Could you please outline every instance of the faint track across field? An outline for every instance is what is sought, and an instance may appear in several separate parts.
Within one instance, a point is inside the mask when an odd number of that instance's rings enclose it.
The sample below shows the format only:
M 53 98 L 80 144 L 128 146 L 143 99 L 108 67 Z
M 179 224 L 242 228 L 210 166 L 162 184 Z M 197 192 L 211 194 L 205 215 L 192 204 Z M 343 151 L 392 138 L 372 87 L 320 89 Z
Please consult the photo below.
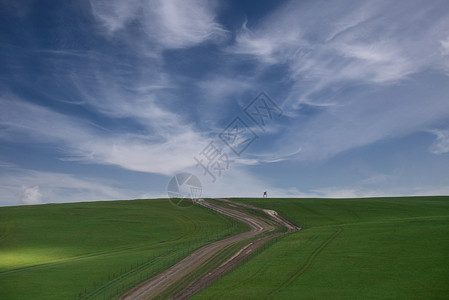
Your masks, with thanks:
M 278 288 L 268 295 L 269 297 L 274 295 L 278 293 L 282 290 L 286 288 L 291 284 L 298 278 L 304 274 L 313 264 L 319 254 L 343 231 L 343 227 L 337 227 L 337 230 L 330 236 L 318 247 L 313 251 L 309 257 L 299 269 L 295 271 L 295 273 Z

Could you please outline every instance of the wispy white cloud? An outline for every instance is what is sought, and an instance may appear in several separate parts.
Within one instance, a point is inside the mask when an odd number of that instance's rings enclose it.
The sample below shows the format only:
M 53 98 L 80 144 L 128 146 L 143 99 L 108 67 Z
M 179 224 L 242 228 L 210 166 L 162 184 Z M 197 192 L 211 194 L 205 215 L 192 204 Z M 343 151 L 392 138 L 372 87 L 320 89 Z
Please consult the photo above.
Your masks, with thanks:
M 93 124 L 76 118 L 67 116 L 37 105 L 24 102 L 17 99 L 11 100 L 2 99 L 2 104 L 5 109 L 0 112 L 0 124 L 7 128 L 3 134 L 5 139 L 17 139 L 19 134 L 24 139 L 57 144 L 63 156 L 67 156 L 73 160 L 85 161 L 91 163 L 116 165 L 126 169 L 138 171 L 162 174 L 171 174 L 176 171 L 194 164 L 193 156 L 199 151 L 197 144 L 201 136 L 187 125 L 176 122 L 177 116 L 153 105 L 154 119 L 151 113 L 146 119 L 153 127 L 147 128 L 155 131 L 150 136 L 125 133 L 116 133 L 100 129 Z
M 449 152 L 449 130 L 431 130 L 430 132 L 436 136 L 436 139 L 429 149 L 431 153 L 437 154 L 441 154 Z
M 369 176 L 366 178 L 361 179 L 358 183 L 359 183 L 362 185 L 372 186 L 375 185 L 383 184 L 388 181 L 397 180 L 397 175 L 377 173 L 378 174 L 373 174 Z
M 406 78 L 410 75 L 426 68 L 440 68 L 441 56 L 438 50 L 442 36 L 446 37 L 449 24 L 445 13 L 435 14 L 435 10 L 444 10 L 446 4 L 442 2 L 426 3 L 427 9 L 423 11 L 421 2 L 400 2 L 393 4 L 387 1 L 368 1 L 361 3 L 350 1 L 341 1 L 337 3 L 327 3 L 323 5 L 291 1 L 267 17 L 262 23 L 250 27 L 245 23 L 236 39 L 236 44 L 230 50 L 231 52 L 251 55 L 268 64 L 287 64 L 290 69 L 290 76 L 301 83 L 300 92 L 291 97 L 301 101 L 309 100 L 311 94 L 327 87 L 333 83 L 349 80 L 374 83 L 389 83 Z M 431 15 L 434 19 L 432 23 L 422 23 L 423 18 Z M 404 6 L 407 6 L 407 14 L 402 14 Z
M 431 3 L 420 1 L 405 2 L 373 1 L 340 1 L 336 3 L 309 3 L 290 1 L 268 16 L 260 24 L 245 24 L 236 39 L 236 44 L 228 50 L 233 53 L 249 55 L 267 65 L 286 65 L 292 85 L 284 104 L 284 109 L 291 122 L 277 145 L 286 153 L 298 152 L 300 159 L 326 158 L 349 149 L 366 145 L 380 140 L 404 135 L 422 130 L 431 124 L 448 116 L 446 96 L 440 91 L 447 90 L 444 86 L 444 73 L 431 87 L 413 77 L 429 70 L 438 74 L 446 60 L 440 51 L 445 48 L 445 42 L 449 28 L 448 2 L 440 1 Z M 320 113 L 306 119 L 300 118 L 302 104 L 321 108 Z M 352 88 L 357 93 L 349 93 Z
M 201 97 L 205 99 L 210 105 L 225 104 L 234 101 L 247 91 L 253 89 L 253 83 L 247 78 L 232 78 L 229 76 L 215 76 L 215 77 L 200 81 L 197 84 L 201 92 Z
M 441 47 L 441 52 L 445 59 L 443 66 L 446 70 L 446 71 L 449 76 L 449 37 L 447 37 L 447 38 L 440 41 Z
M 449 55 L 449 36 L 447 39 L 443 40 L 440 41 L 442 52 L 443 54 L 448 55 Z
M 112 1 L 92 0 L 91 3 L 94 14 L 105 27 L 108 33 L 113 34 L 137 23 L 141 26 L 147 39 L 147 42 L 154 43 L 157 48 L 167 49 L 189 47 L 207 41 L 219 41 L 227 36 L 227 32 L 220 24 L 216 22 L 215 9 L 217 5 L 215 1 L 193 0 L 177 1 L 179 0 L 155 0 L 149 1 L 135 0 L 130 3 L 117 0 Z
M 415 86 L 393 87 L 375 92 L 359 92 L 355 95 L 348 94 L 342 105 L 328 108 L 313 118 L 302 123 L 298 120 L 293 121 L 292 129 L 288 130 L 279 141 L 279 147 L 293 151 L 301 149 L 297 157 L 303 160 L 328 158 L 347 150 L 367 145 L 382 140 L 400 137 L 424 130 L 433 124 L 448 117 L 449 113 L 447 109 L 448 103 L 443 91 L 449 92 L 448 88 L 442 87 L 444 81 L 431 89 L 414 82 Z
M 301 35 L 301 28 L 296 28 L 296 30 L 286 30 L 289 25 L 289 21 L 294 21 L 290 18 L 284 19 L 283 17 L 276 21 L 277 26 L 270 26 L 274 21 L 272 16 L 260 29 L 253 30 L 248 27 L 246 21 L 242 26 L 241 30 L 236 37 L 236 44 L 229 48 L 229 51 L 236 54 L 250 55 L 255 56 L 268 64 L 281 62 L 286 58 L 295 54 L 296 49 L 303 45 L 307 45 L 306 41 L 302 40 Z
M 105 28 L 109 33 L 113 33 L 123 28 L 136 17 L 136 15 L 139 11 L 141 0 L 133 0 L 125 2 L 123 1 L 95 1 L 90 1 L 91 3 L 92 10 L 96 18 L 103 24 Z
M 91 51 L 73 60 L 67 60 L 64 68 L 60 67 L 61 56 L 67 53 L 63 51 L 45 59 L 45 74 L 52 74 L 56 81 L 63 77 L 64 94 L 56 94 L 45 87 L 36 87 L 37 91 L 46 98 L 70 104 L 75 104 L 107 119 L 132 123 L 132 128 L 123 127 L 117 132 L 101 127 L 95 123 L 23 101 L 14 95 L 3 96 L 0 121 L 6 128 L 0 132 L 0 139 L 17 139 L 16 132 L 23 138 L 57 145 L 64 159 L 93 163 L 115 165 L 131 170 L 161 174 L 170 174 L 195 163 L 193 156 L 201 150 L 197 145 L 203 135 L 182 108 L 182 104 L 176 103 L 171 90 L 180 88 L 172 82 L 172 77 L 163 69 L 161 60 L 147 57 L 140 59 L 138 63 L 127 60 L 119 60 L 113 55 L 103 54 Z M 183 1 L 176 5 L 170 1 L 136 1 L 135 5 L 118 1 L 109 2 L 93 1 L 92 8 L 94 13 L 104 25 L 108 32 L 119 35 L 119 31 L 126 28 L 136 17 L 143 24 L 151 42 L 163 48 L 172 48 L 189 46 L 208 40 L 214 40 L 225 32 L 214 21 L 214 4 L 210 2 L 194 1 Z

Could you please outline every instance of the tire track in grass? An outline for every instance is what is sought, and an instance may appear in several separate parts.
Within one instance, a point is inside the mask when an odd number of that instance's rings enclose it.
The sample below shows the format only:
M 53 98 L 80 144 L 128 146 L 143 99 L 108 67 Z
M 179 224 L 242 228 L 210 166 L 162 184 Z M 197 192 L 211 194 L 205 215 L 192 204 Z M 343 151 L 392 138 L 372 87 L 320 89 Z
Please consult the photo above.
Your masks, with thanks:
M 315 249 L 303 265 L 288 279 L 278 288 L 274 291 L 267 295 L 267 297 L 271 297 L 278 293 L 282 290 L 286 288 L 290 285 L 298 278 L 304 274 L 313 264 L 315 261 L 317 256 L 343 231 L 343 227 L 337 227 L 337 230 L 318 247 Z

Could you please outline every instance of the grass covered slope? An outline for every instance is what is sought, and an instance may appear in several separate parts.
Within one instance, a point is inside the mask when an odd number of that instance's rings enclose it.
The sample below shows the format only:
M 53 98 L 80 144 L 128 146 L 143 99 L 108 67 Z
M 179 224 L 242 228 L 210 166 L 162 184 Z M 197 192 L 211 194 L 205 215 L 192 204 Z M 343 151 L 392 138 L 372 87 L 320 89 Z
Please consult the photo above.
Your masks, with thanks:
M 138 283 L 167 268 L 195 249 L 212 241 L 247 229 L 245 225 L 197 205 L 183 209 L 171 205 L 167 199 L 159 200 L 143 200 L 42 205 L 36 206 L 4 207 L 0 209 L 0 299 L 106 299 L 117 296 Z
M 416 197 L 412 198 L 336 199 L 237 199 L 244 202 L 278 211 L 282 215 L 301 226 L 303 230 L 280 238 L 279 241 L 197 295 L 192 299 L 260 299 L 264 298 L 287 299 L 446 299 L 449 292 L 449 197 Z

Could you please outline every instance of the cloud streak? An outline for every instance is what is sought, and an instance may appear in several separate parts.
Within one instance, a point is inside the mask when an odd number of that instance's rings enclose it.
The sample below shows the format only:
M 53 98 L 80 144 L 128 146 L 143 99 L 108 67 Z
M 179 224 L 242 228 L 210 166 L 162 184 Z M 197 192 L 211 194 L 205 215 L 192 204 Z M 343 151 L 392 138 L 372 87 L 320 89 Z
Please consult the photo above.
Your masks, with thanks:
M 53 144 L 60 144 L 59 148 L 69 160 L 85 161 L 91 163 L 116 165 L 129 170 L 162 174 L 167 175 L 194 164 L 193 155 L 198 152 L 197 144 L 200 136 L 185 125 L 176 126 L 175 122 L 170 118 L 175 116 L 162 110 L 157 110 L 157 121 L 161 122 L 160 127 L 153 130 L 160 130 L 158 138 L 127 133 L 116 133 L 100 129 L 93 124 L 76 118 L 63 115 L 43 107 L 17 100 L 10 100 L 2 99 L 4 109 L 0 114 L 0 125 L 6 128 L 2 134 L 4 139 L 16 139 L 19 134 L 25 139 Z M 170 120 L 170 125 L 163 125 Z
M 449 25 L 445 13 L 435 13 L 435 11 L 447 9 L 447 3 L 438 1 L 428 5 L 426 10 L 421 9 L 423 3 L 419 1 L 407 2 L 399 1 L 393 5 L 387 1 L 369 1 L 355 4 L 351 1 L 340 1 L 337 8 L 337 3 L 316 4 L 291 1 L 270 15 L 262 23 L 249 28 L 245 23 L 236 39 L 236 44 L 230 48 L 231 52 L 253 56 L 268 64 L 288 64 L 291 78 L 301 84 L 291 101 L 296 102 L 319 101 L 310 96 L 336 82 L 355 81 L 373 83 L 394 83 L 426 68 L 439 68 L 442 60 L 440 48 L 444 43 Z M 424 22 L 432 13 L 433 23 Z M 407 15 L 403 13 L 406 5 Z
M 304 160 L 329 158 L 345 150 L 370 144 L 380 140 L 406 135 L 420 130 L 449 116 L 447 97 L 442 91 L 447 92 L 447 78 L 439 72 L 447 59 L 440 49 L 446 49 L 445 40 L 449 26 L 447 15 L 448 2 L 438 1 L 424 7 L 422 1 L 403 2 L 371 1 L 356 4 L 352 1 L 320 4 L 290 1 L 258 24 L 244 24 L 236 39 L 236 44 L 227 50 L 232 53 L 254 57 L 267 66 L 285 65 L 292 83 L 283 105 L 286 116 L 290 117 L 287 133 L 280 137 L 278 143 L 278 152 L 298 153 L 297 158 Z M 434 85 L 428 87 L 420 78 L 424 72 L 436 73 Z M 302 113 L 305 106 L 318 112 L 312 117 L 306 118 Z
M 227 31 L 220 24 L 215 21 L 215 9 L 217 5 L 215 1 L 193 0 L 177 1 L 179 0 L 153 0 L 149 1 L 135 0 L 130 3 L 117 0 L 112 1 L 92 0 L 91 4 L 94 15 L 104 26 L 109 34 L 114 35 L 130 26 L 135 26 L 135 22 L 140 25 L 147 42 L 163 49 L 175 49 L 189 47 L 208 41 L 218 42 L 227 37 Z
M 431 153 L 438 154 L 443 154 L 449 152 L 449 130 L 433 130 L 429 132 L 433 133 L 436 137 L 436 138 L 435 142 L 431 145 L 429 149 Z

